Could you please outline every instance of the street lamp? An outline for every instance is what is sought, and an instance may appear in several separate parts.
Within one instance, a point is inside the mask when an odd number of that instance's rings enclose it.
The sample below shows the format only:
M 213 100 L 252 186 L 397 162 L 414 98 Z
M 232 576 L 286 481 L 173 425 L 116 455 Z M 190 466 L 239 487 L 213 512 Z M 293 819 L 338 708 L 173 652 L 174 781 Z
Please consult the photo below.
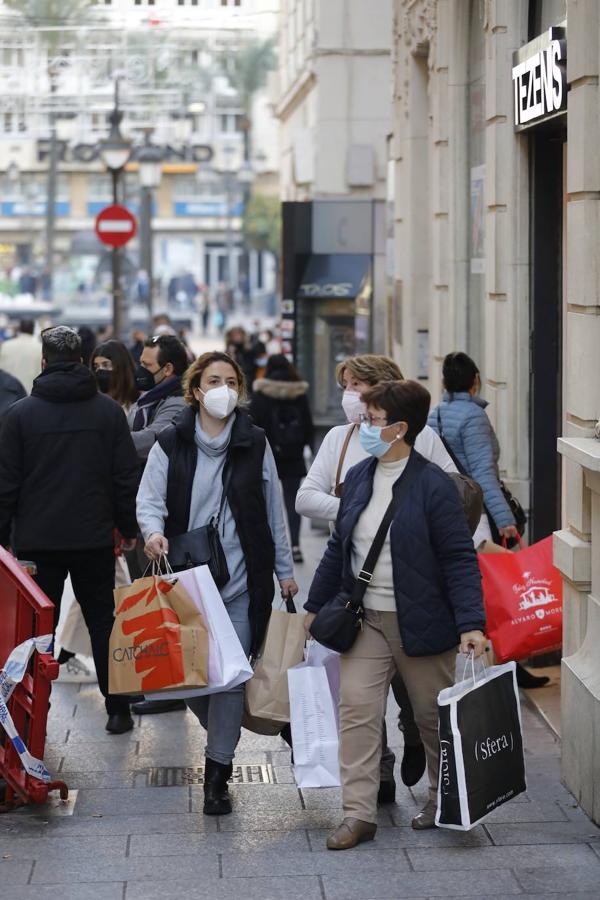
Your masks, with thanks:
M 154 287 L 153 266 L 152 211 L 153 190 L 159 186 L 161 178 L 161 163 L 163 156 L 163 149 L 150 143 L 151 128 L 145 132 L 145 144 L 135 153 L 139 166 L 140 200 L 140 269 L 146 271 L 148 282 L 148 309 L 150 324 L 152 320 Z
M 123 115 L 119 108 L 119 78 L 115 79 L 114 101 L 114 107 L 109 116 L 109 120 L 111 127 L 108 138 L 100 143 L 99 150 L 102 159 L 111 174 L 112 182 L 112 194 L 113 204 L 117 204 L 119 200 L 119 184 L 121 174 L 131 155 L 131 143 L 122 136 L 120 129 L 120 125 Z M 114 336 L 118 339 L 125 338 L 127 311 L 126 299 L 120 285 L 120 248 L 113 247 L 111 253 L 112 270 L 113 326 Z

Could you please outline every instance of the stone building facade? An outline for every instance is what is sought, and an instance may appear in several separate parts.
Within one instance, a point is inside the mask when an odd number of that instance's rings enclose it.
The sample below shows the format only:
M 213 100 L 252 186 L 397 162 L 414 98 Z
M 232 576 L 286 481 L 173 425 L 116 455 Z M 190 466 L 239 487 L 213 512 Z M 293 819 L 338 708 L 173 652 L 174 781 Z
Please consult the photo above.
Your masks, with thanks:
M 443 357 L 452 350 L 465 349 L 480 365 L 488 411 L 502 446 L 501 468 L 507 484 L 530 512 L 530 540 L 554 533 L 554 559 L 564 578 L 563 713 L 563 770 L 565 781 L 587 812 L 600 822 L 600 462 L 600 443 L 592 436 L 600 411 L 600 287 L 597 250 L 600 240 L 600 159 L 597 152 L 600 105 L 600 6 L 593 0 L 394 0 L 393 133 L 390 142 L 389 196 L 393 218 L 388 306 L 388 347 L 408 375 L 421 377 L 436 399 L 439 395 Z M 547 60 L 557 65 L 548 79 L 545 83 Z M 518 71 L 529 73 L 519 82 Z

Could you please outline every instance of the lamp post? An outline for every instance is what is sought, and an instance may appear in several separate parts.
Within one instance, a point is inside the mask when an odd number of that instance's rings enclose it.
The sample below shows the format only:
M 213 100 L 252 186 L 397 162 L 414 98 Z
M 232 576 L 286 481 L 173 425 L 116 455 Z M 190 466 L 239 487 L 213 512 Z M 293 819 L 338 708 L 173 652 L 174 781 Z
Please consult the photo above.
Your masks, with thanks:
M 111 174 L 112 182 L 112 200 L 114 205 L 119 202 L 119 184 L 121 174 L 131 155 L 131 144 L 121 134 L 120 125 L 123 115 L 119 108 L 119 78 L 115 79 L 114 106 L 109 116 L 109 120 L 111 127 L 108 138 L 100 143 L 100 156 Z M 114 338 L 123 339 L 126 335 L 127 303 L 121 286 L 120 275 L 120 248 L 113 247 L 111 251 L 112 273 L 113 321 Z
M 163 156 L 163 149 L 151 144 L 150 137 L 152 129 L 147 129 L 145 135 L 145 143 L 137 152 L 136 156 L 139 166 L 140 194 L 140 257 L 139 266 L 140 270 L 145 270 L 148 280 L 148 315 L 151 328 L 153 310 L 154 283 L 153 266 L 152 204 L 153 198 L 153 191 L 160 184 L 161 176 L 161 163 Z
M 242 189 L 242 193 L 243 215 L 248 204 L 251 194 L 252 185 L 255 179 L 255 173 L 249 160 L 245 159 L 236 175 Z M 244 290 L 244 300 L 249 306 L 251 301 L 250 292 L 250 253 L 248 248 L 244 243 L 243 250 L 243 273 L 246 280 Z

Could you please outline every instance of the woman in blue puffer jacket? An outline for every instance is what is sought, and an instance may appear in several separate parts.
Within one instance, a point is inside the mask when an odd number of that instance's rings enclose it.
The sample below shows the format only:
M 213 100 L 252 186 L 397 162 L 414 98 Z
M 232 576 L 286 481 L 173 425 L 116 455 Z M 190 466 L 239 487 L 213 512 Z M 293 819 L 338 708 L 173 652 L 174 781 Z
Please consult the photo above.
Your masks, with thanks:
M 519 537 L 514 517 L 501 489 L 498 462 L 500 454 L 499 442 L 485 411 L 487 404 L 479 395 L 481 383 L 479 370 L 473 360 L 464 352 L 452 352 L 445 357 L 442 370 L 445 392 L 441 403 L 430 412 L 428 423 L 443 439 L 462 467 L 465 473 L 479 483 L 482 489 L 490 530 L 490 536 L 484 534 L 481 525 L 478 531 L 479 538 L 488 537 L 497 543 Z M 517 662 L 517 681 L 520 687 L 535 688 L 544 686 L 550 680 L 545 676 L 535 676 Z
M 502 538 L 519 538 L 514 517 L 501 489 L 498 462 L 500 454 L 499 442 L 485 410 L 488 403 L 479 396 L 481 385 L 480 374 L 475 362 L 464 352 L 453 352 L 445 357 L 443 365 L 443 379 L 445 390 L 441 403 L 430 412 L 428 423 L 445 441 L 467 475 L 477 481 L 482 489 L 492 537 L 498 544 Z

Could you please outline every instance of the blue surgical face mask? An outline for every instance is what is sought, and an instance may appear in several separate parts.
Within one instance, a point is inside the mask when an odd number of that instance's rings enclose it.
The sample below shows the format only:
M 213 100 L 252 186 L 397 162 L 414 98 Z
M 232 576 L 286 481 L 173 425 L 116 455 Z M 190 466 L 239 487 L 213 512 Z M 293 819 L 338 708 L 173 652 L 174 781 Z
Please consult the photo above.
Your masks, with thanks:
M 379 426 L 370 425 L 366 423 L 362 423 L 359 430 L 359 438 L 362 448 L 368 453 L 378 458 L 382 457 L 390 449 L 391 444 L 383 440 L 381 436 L 383 427 Z

